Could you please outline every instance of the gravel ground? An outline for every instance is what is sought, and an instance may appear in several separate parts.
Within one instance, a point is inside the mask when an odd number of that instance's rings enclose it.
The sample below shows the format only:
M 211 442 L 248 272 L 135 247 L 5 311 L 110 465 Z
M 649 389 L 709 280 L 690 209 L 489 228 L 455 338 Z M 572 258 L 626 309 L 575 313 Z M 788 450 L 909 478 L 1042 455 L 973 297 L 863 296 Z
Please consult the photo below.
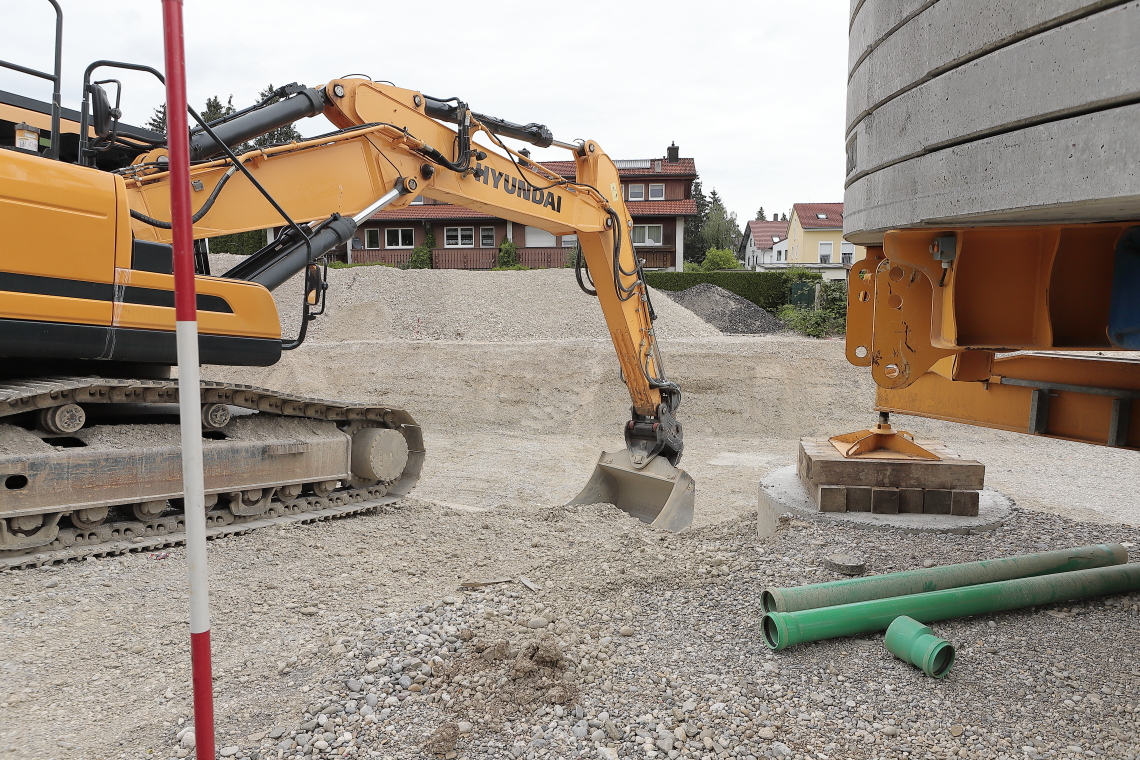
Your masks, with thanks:
M 695 529 L 679 535 L 655 532 L 608 506 L 560 508 L 584 483 L 600 448 L 617 449 L 628 403 L 606 338 L 575 339 L 587 320 L 533 316 L 550 340 L 512 338 L 514 327 L 486 321 L 458 338 L 363 337 L 359 315 L 331 309 L 325 333 L 272 368 L 245 372 L 210 367 L 204 374 L 301 392 L 390 403 L 407 408 L 425 427 L 428 457 L 415 497 L 374 516 L 264 531 L 211 543 L 210 556 L 219 746 L 228 757 L 428 758 L 428 749 L 465 758 L 983 758 L 1094 757 L 1134 759 L 1138 745 L 1140 594 L 950 621 L 932 626 L 961 649 L 950 677 L 936 682 L 887 655 L 879 637 L 820 642 L 770 654 L 761 642 L 758 599 L 762 587 L 834 579 L 816 563 L 828 553 L 859 553 L 875 573 L 1105 541 L 1140 543 L 1140 479 L 1132 453 L 915 419 L 895 422 L 987 464 L 987 480 L 1023 507 L 999 531 L 969 536 L 902 535 L 785 521 L 776 537 L 758 541 L 754 532 L 756 485 L 763 473 L 793 462 L 797 437 L 852 430 L 872 424 L 870 379 L 844 362 L 841 343 L 788 336 L 662 338 L 665 362 L 685 390 L 686 467 L 698 482 Z M 79 760 L 189 756 L 191 714 L 184 552 L 175 550 L 0 575 L 0 759 Z M 480 287 L 449 286 L 448 299 L 426 299 L 419 316 L 444 335 L 449 309 L 474 314 L 500 273 L 469 273 Z M 461 581 L 502 579 L 510 582 L 464 591 Z M 546 295 L 540 303 L 563 309 L 561 296 Z
M 681 305 L 726 334 L 766 334 L 784 331 L 787 327 L 768 311 L 745 298 L 710 283 L 701 283 L 682 291 L 665 293 L 670 299 Z

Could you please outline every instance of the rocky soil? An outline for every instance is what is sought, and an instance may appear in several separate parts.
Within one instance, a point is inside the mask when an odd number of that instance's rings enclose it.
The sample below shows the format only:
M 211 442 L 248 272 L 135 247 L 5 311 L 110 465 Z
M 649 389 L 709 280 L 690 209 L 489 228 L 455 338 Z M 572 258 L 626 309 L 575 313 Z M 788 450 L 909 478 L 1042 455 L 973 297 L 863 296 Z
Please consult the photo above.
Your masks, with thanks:
M 1021 508 L 1004 528 L 971 536 L 903 535 L 786 520 L 773 538 L 755 536 L 756 486 L 763 473 L 793 462 L 796 438 L 864 428 L 872 422 L 870 378 L 843 362 L 842 343 L 786 336 L 728 337 L 700 321 L 661 340 L 666 366 L 685 391 L 686 467 L 698 482 L 696 524 L 683 534 L 657 533 L 609 506 L 561 507 L 584 483 L 601 448 L 616 449 L 629 404 L 598 316 L 570 279 L 538 296 L 530 272 L 478 273 L 467 287 L 457 273 L 441 298 L 437 273 L 385 272 L 367 277 L 409 279 L 425 303 L 419 308 L 398 290 L 359 300 L 366 308 L 336 303 L 310 343 L 264 371 L 208 368 L 204 376 L 403 406 L 425 426 L 429 460 L 413 497 L 376 515 L 258 532 L 210 543 L 218 748 L 235 758 L 747 758 L 1128 758 L 1140 755 L 1140 593 L 934 624 L 934 629 L 959 646 L 959 659 L 948 679 L 935 681 L 888 655 L 879 636 L 825 641 L 771 654 L 761 642 L 758 599 L 762 587 L 833 579 L 820 558 L 836 552 L 859 554 L 873 573 L 1106 541 L 1140 542 L 1136 454 L 914 419 L 894 422 L 987 464 L 987 482 L 1013 497 Z M 176 549 L 0 575 L 0 760 L 174 758 L 193 756 L 184 551 Z M 489 302 L 516 321 L 534 313 L 531 339 L 490 315 L 448 334 L 458 315 L 488 311 Z M 398 301 L 401 310 L 376 334 L 372 317 Z M 696 318 L 661 296 L 662 335 L 670 308 Z M 510 306 L 518 283 L 531 306 Z M 432 330 L 414 334 L 415 318 Z
M 726 334 L 767 334 L 785 331 L 786 325 L 766 310 L 741 296 L 709 283 L 701 283 L 682 291 L 666 293 L 671 300 L 681 305 Z

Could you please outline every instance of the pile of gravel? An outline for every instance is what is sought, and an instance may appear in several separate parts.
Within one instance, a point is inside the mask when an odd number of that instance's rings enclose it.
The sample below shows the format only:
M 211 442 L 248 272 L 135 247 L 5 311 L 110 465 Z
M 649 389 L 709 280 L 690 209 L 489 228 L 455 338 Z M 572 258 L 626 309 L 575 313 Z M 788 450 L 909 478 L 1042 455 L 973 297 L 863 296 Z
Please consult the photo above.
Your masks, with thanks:
M 768 334 L 786 330 L 785 325 L 768 311 L 745 298 L 710 283 L 702 283 L 680 292 L 666 292 L 670 298 L 726 334 Z
M 403 270 L 382 266 L 364 266 L 330 270 L 326 313 L 309 325 L 308 339 L 313 343 L 335 343 L 351 340 L 376 340 L 514 342 L 532 340 L 609 339 L 609 332 L 597 300 L 581 292 L 570 269 L 495 272 L 462 270 Z M 657 336 L 664 340 L 719 336 L 718 330 L 688 311 L 651 292 L 658 312 Z M 299 276 L 274 291 L 285 335 L 294 337 L 299 323 L 301 288 Z M 211 270 L 220 274 L 241 259 L 228 255 L 215 255 L 211 257 Z

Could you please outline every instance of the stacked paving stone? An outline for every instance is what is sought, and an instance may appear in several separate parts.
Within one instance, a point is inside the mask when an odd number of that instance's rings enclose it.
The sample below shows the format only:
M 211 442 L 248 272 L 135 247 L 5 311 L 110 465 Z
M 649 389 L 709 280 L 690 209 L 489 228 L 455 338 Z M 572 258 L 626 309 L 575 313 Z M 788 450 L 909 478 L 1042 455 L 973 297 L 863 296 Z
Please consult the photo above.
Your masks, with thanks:
M 800 444 L 797 473 L 821 512 L 867 512 L 887 514 L 916 513 L 967 516 L 977 516 L 979 509 L 979 491 L 984 485 L 984 464 L 960 458 L 943 444 L 931 440 L 917 443 L 938 456 L 940 460 L 912 460 L 877 458 L 846 458 L 825 438 L 802 438 Z

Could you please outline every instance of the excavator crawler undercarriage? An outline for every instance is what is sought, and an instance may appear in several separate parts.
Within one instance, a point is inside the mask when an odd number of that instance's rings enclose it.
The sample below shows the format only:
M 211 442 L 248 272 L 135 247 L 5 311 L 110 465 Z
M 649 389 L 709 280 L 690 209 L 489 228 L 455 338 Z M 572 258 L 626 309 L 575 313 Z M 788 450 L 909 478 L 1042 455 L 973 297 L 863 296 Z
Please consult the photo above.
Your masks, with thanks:
M 184 527 L 181 503 L 181 475 L 176 381 L 90 377 L 57 377 L 0 383 L 0 568 L 32 566 L 88 556 L 134 551 L 179 543 Z M 327 401 L 233 383 L 203 382 L 201 388 L 208 524 L 215 535 L 242 532 L 277 522 L 320 519 L 370 510 L 402 498 L 416 485 L 425 456 L 421 429 L 405 411 L 382 406 Z

